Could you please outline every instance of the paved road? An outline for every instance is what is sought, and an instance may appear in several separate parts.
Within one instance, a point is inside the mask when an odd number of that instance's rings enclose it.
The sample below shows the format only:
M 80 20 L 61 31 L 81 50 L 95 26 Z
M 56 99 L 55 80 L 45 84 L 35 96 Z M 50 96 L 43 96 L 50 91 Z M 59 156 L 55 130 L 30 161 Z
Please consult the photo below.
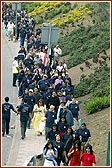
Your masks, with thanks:
M 12 85 L 12 63 L 14 55 L 13 49 L 11 49 L 9 45 L 7 40 L 5 39 L 3 35 L 2 36 L 2 69 L 1 67 L 2 71 L 2 90 L 1 88 L 2 94 L 2 102 L 4 102 L 4 97 L 9 96 L 10 98 L 10 102 L 13 103 L 14 106 L 16 106 L 18 101 L 17 96 L 17 88 L 13 88 Z M 15 130 L 10 130 L 10 132 L 11 138 L 3 137 L 2 140 L 2 165 L 5 165 L 7 162 L 9 155 L 12 142 L 14 133 Z M 11 125 L 16 123 L 15 122 L 17 117 L 15 114 L 15 113 L 12 113 L 11 121 Z

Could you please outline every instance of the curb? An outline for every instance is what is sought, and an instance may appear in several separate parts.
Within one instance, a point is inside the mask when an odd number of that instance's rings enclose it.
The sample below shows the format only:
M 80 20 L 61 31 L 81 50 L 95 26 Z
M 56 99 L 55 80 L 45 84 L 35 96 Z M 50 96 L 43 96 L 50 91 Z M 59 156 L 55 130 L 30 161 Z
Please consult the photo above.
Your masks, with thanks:
M 16 126 L 13 138 L 11 147 L 9 155 L 8 160 L 6 164 L 8 166 L 12 166 L 16 165 L 17 155 L 19 150 L 20 140 L 20 135 L 19 131 L 20 133 L 19 119 L 20 118 L 16 118 L 16 125 L 15 123 Z

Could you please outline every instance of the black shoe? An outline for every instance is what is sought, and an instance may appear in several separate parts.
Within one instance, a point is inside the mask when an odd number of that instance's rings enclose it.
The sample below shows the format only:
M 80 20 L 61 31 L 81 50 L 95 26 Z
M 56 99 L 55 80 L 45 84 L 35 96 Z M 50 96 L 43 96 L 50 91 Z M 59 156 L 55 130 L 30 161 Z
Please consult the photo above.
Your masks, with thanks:
M 42 135 L 42 132 L 40 132 L 40 135 Z
M 21 137 L 22 140 L 24 140 L 24 137 Z
M 2 137 L 4 137 L 4 133 L 2 133 Z
M 68 166 L 68 165 L 65 161 L 63 165 L 64 166 Z

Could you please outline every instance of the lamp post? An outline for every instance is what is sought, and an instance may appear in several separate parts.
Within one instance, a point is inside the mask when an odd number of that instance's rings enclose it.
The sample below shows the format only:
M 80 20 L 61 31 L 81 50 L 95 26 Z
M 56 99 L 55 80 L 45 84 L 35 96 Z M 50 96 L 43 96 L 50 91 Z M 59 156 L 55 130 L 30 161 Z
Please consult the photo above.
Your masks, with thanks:
M 50 23 L 43 23 L 44 28 L 45 27 L 49 27 L 49 31 L 48 44 L 48 58 L 49 56 L 50 51 L 51 39 L 51 32 L 53 25 Z
M 48 56 L 49 58 L 50 48 L 51 43 L 52 44 L 56 44 L 58 40 L 58 36 L 59 28 L 54 26 L 53 24 L 49 23 L 43 23 L 42 34 L 41 40 L 41 44 L 48 44 L 48 49 L 47 54 L 48 52 Z

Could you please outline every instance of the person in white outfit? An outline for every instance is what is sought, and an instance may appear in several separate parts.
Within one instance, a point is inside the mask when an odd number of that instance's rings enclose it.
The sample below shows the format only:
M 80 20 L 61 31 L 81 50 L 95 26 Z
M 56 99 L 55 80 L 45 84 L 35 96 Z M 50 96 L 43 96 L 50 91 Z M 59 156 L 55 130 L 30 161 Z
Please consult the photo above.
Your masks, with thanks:
M 58 152 L 56 148 L 54 148 L 53 143 L 50 141 L 48 141 L 43 150 L 43 156 L 45 159 L 43 166 L 49 167 L 54 166 L 58 166 L 57 161 L 56 163 L 56 159 L 58 156 Z
M 12 66 L 13 80 L 13 87 L 16 87 L 16 83 L 19 70 L 18 61 L 17 62 L 17 57 L 15 57 L 13 63 L 12 62 Z
M 53 51 L 54 51 L 54 60 L 57 60 L 59 63 L 59 58 L 62 54 L 62 51 L 59 47 L 59 45 L 56 45 L 56 46 Z
M 14 24 L 11 20 L 10 23 L 9 21 L 7 26 L 8 30 L 8 37 L 9 39 L 8 38 L 9 42 L 11 40 L 13 40 L 13 34 Z

